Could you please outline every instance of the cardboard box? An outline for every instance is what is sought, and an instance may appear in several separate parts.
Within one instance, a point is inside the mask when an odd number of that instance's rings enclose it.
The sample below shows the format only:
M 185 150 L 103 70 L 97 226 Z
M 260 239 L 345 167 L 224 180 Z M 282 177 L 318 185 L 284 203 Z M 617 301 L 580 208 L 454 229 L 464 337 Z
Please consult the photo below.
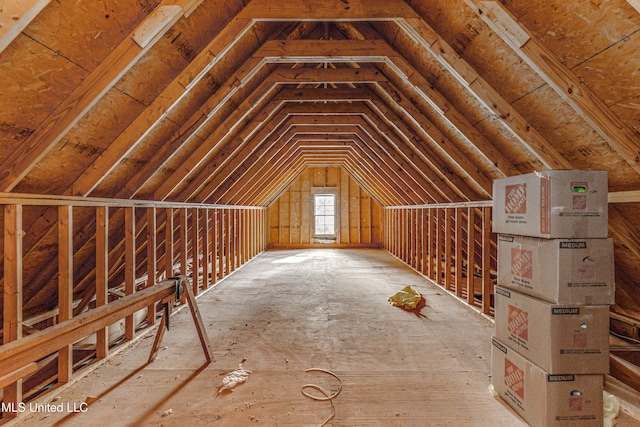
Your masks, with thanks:
M 614 280 L 613 239 L 544 239 L 522 236 L 498 235 L 498 271 L 497 284 L 556 304 L 589 305 L 613 304 L 615 299 Z
M 537 427 L 560 426 L 603 427 L 603 375 L 553 374 L 548 373 L 495 338 L 492 338 L 492 385 L 501 398 L 531 425 Z
M 515 176 L 494 180 L 493 187 L 493 207 L 492 212 L 493 232 L 549 238 L 572 238 L 576 237 L 595 238 L 606 238 L 608 234 L 608 198 L 607 171 L 552 170 Z
M 495 287 L 495 337 L 549 373 L 599 374 L 609 373 L 609 306 L 603 305 L 577 306 L 552 304 L 508 289 Z

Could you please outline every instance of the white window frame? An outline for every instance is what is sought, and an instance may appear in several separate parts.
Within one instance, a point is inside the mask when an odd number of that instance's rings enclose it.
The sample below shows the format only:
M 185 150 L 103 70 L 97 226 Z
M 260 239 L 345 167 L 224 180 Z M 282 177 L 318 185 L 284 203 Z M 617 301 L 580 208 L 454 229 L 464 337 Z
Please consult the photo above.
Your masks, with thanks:
M 313 237 L 319 239 L 338 239 L 340 226 L 339 221 L 339 197 L 337 189 L 334 187 L 314 187 L 312 190 L 311 217 L 312 219 L 311 224 Z M 334 197 L 334 234 L 316 234 L 316 216 L 315 211 L 316 197 L 321 195 L 329 195 Z

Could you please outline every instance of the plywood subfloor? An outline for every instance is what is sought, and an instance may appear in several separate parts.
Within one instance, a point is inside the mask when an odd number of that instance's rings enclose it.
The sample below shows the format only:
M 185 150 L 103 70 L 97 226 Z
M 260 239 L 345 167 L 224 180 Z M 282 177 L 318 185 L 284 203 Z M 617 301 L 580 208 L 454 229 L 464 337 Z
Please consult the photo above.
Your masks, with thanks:
M 188 310 L 182 310 L 173 317 L 156 362 L 145 366 L 153 338 L 151 334 L 62 392 L 53 392 L 55 404 L 78 405 L 87 399 L 94 400 L 84 413 L 41 413 L 29 415 L 19 425 L 111 426 L 200 426 L 318 426 L 331 414 L 331 403 L 311 400 L 301 394 L 302 386 L 311 382 L 336 392 L 338 383 L 323 373 L 304 373 L 309 368 L 329 369 L 341 378 L 343 390 L 334 400 L 335 417 L 329 426 L 522 426 L 526 425 L 488 391 L 490 367 L 490 339 L 493 329 L 492 323 L 446 294 L 382 250 L 316 249 L 266 252 L 200 297 L 198 301 L 215 353 L 215 361 L 207 366 Z M 391 306 L 386 298 L 408 284 L 423 293 L 427 303 L 420 316 Z M 247 381 L 228 393 L 218 394 L 224 376 L 245 359 L 244 367 L 252 372 Z

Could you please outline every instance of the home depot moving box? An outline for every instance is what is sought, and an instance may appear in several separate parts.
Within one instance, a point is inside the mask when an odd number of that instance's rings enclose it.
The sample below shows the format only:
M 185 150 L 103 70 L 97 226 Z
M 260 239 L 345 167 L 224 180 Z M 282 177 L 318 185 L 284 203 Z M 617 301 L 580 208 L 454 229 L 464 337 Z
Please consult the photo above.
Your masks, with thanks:
M 537 427 L 558 426 L 603 427 L 603 375 L 596 374 L 584 375 L 568 373 L 550 374 L 498 340 L 498 338 L 492 338 L 492 384 L 497 393 L 519 414 L 531 425 Z
M 608 233 L 608 191 L 606 171 L 551 170 L 493 180 L 493 208 L 492 212 L 493 232 L 549 238 L 606 238 Z
M 596 374 L 605 374 L 609 372 L 609 305 L 579 306 L 552 304 L 505 288 L 495 287 L 495 334 L 498 339 L 546 371 L 553 373 Z
M 613 304 L 615 299 L 614 282 L 613 239 L 545 239 L 521 236 L 498 235 L 498 271 L 497 284 L 557 304 L 579 304 L 590 305 Z

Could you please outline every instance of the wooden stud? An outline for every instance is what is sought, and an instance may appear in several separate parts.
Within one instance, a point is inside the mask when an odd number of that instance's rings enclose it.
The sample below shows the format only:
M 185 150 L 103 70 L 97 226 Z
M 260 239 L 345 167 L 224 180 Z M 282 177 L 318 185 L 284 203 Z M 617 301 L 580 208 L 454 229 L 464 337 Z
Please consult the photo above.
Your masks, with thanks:
M 136 228 L 135 207 L 124 207 L 125 223 L 125 295 L 132 295 L 136 290 L 136 285 L 135 281 L 136 277 Z M 125 339 L 130 340 L 135 337 L 135 331 L 136 327 L 133 314 L 129 314 L 125 319 Z
M 237 266 L 237 257 L 238 253 L 237 240 L 238 231 L 237 222 L 237 209 L 231 209 L 229 212 L 230 216 L 229 227 L 229 244 L 230 272 L 236 271 Z
M 58 207 L 58 263 L 59 267 L 58 282 L 58 321 L 60 322 L 68 320 L 72 318 L 73 314 L 72 304 L 73 300 L 73 227 L 73 210 L 72 206 L 67 205 Z M 57 378 L 59 383 L 66 383 L 71 380 L 73 369 L 73 354 L 72 345 L 70 344 L 61 347 L 58 351 L 58 374 Z
M 179 208 L 179 219 L 180 223 L 179 228 L 179 248 L 180 270 L 180 275 L 184 276 L 188 276 L 188 213 L 187 208 Z M 183 300 L 182 303 L 184 303 L 184 299 L 180 298 Z
M 428 268 L 429 264 L 429 258 L 430 251 L 428 250 L 429 236 L 429 211 L 431 210 L 426 208 L 421 210 L 421 233 L 422 237 L 421 246 L 421 273 L 428 276 L 429 272 Z
M 229 275 L 232 271 L 231 266 L 232 265 L 231 258 L 232 252 L 231 247 L 232 221 L 233 223 L 232 213 L 230 209 L 224 209 L 224 247 L 225 251 L 224 255 L 225 263 L 225 275 Z
M 441 238 L 440 229 L 441 225 L 440 216 L 440 208 L 434 208 L 433 211 L 433 252 L 432 257 L 433 271 L 434 281 L 439 284 L 441 279 L 440 272 L 441 274 L 440 251 L 440 246 L 442 242 Z
M 229 272 L 226 269 L 226 234 L 225 213 L 225 209 L 219 209 L 217 212 L 218 221 L 217 219 L 218 229 L 218 260 L 219 264 L 218 273 L 218 278 L 221 279 Z
M 156 233 L 157 229 L 156 208 L 152 207 L 147 209 L 147 275 L 148 275 L 146 287 L 152 286 L 156 284 L 158 278 L 157 275 L 157 238 Z M 147 323 L 150 327 L 155 324 L 156 312 L 156 307 L 154 303 L 147 308 Z
M 240 210 L 242 221 L 242 238 L 241 236 L 242 244 L 242 266 L 250 259 L 249 253 L 250 249 L 250 236 L 249 215 L 249 210 L 245 209 Z
M 453 264 L 452 259 L 452 241 L 453 237 L 452 222 L 452 212 L 451 208 L 445 208 L 443 211 L 445 216 L 444 221 L 444 272 L 443 270 L 444 278 L 444 283 L 445 289 L 451 291 L 452 287 L 451 278 L 451 268 Z
M 211 256 L 211 242 L 210 238 L 211 236 L 210 217 L 209 219 L 210 209 L 202 209 L 201 212 L 203 242 L 202 245 L 202 266 L 203 270 L 202 279 L 202 286 L 203 290 L 208 289 L 210 282 Z
M 167 208 L 166 211 L 165 238 L 165 274 L 166 278 L 171 278 L 175 276 L 174 267 L 174 212 L 173 208 Z
M 484 207 L 482 210 L 482 309 L 484 314 L 490 314 L 491 308 L 491 298 L 493 294 L 493 284 L 491 281 L 491 224 L 491 207 Z
M 475 217 L 476 213 L 475 208 L 471 207 L 468 210 L 467 242 L 467 282 L 466 286 L 467 294 L 467 303 L 472 306 L 475 305 L 474 292 L 474 280 L 475 258 L 475 249 L 476 245 L 475 234 Z
M 214 209 L 213 226 L 213 233 L 214 231 L 213 242 L 212 242 L 214 246 L 213 251 L 213 258 L 212 262 L 216 267 L 211 270 L 216 271 L 214 283 L 219 279 L 222 279 L 223 275 L 224 268 L 222 242 L 222 210 L 218 209 Z
M 192 261 L 191 268 L 191 275 L 193 294 L 197 295 L 199 291 L 200 261 L 199 257 L 200 253 L 199 234 L 199 209 L 194 207 L 191 211 L 191 257 Z
M 22 323 L 23 319 L 22 310 L 22 294 L 23 290 L 22 275 L 23 268 L 22 261 L 22 240 L 23 236 L 22 221 L 22 205 L 4 205 L 4 275 L 3 298 L 3 348 L 13 341 L 18 341 L 22 336 Z M 16 379 L 13 383 L 6 385 L 3 389 L 3 402 L 14 407 L 16 411 L 4 412 L 3 417 L 12 418 L 17 415 L 17 405 L 22 401 L 22 379 Z M 22 367 L 24 364 L 8 369 L 1 372 L 12 372 Z
M 455 293 L 458 298 L 462 298 L 463 279 L 463 253 L 464 239 L 463 208 L 455 208 Z
M 108 225 L 109 220 L 108 207 L 104 206 L 96 207 L 96 307 L 100 307 L 108 303 L 108 290 L 109 252 L 108 243 L 109 229 Z M 101 359 L 108 357 L 109 342 L 108 337 L 108 327 L 100 328 L 96 333 L 96 358 Z
M 414 209 L 409 209 L 408 215 L 408 219 L 409 223 L 407 228 L 409 235 L 409 255 L 408 264 L 413 268 L 415 268 L 416 239 L 416 235 Z
M 438 284 L 438 270 L 437 266 L 438 248 L 438 208 L 433 208 L 429 210 L 431 215 L 430 222 L 431 222 L 430 227 L 431 238 L 430 247 L 430 255 L 431 277 Z

